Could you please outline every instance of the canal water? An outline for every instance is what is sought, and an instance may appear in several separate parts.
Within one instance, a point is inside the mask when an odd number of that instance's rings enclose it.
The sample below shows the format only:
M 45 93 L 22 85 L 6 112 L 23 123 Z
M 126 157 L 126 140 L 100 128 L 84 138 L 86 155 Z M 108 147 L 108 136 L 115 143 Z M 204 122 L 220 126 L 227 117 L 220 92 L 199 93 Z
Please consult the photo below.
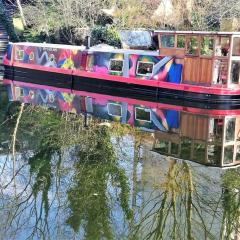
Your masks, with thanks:
M 232 240 L 240 239 L 240 200 L 240 172 L 238 166 L 240 158 L 240 144 L 238 135 L 240 131 L 240 116 L 237 110 L 216 110 L 190 108 L 159 103 L 141 102 L 87 93 L 72 94 L 30 87 L 18 87 L 8 86 L 8 94 L 6 87 L 1 86 L 0 103 L 0 239 L 91 239 L 181 239 L 185 240 L 226 239 Z

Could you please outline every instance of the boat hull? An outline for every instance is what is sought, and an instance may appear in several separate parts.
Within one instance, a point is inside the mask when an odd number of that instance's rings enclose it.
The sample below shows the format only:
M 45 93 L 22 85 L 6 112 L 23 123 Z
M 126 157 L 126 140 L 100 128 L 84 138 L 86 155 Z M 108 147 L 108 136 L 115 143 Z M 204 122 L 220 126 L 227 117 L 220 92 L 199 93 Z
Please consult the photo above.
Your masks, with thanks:
M 79 91 L 86 91 L 122 97 L 126 97 L 143 100 L 157 102 L 161 99 L 166 98 L 176 101 L 188 101 L 196 103 L 220 104 L 232 106 L 240 106 L 240 91 L 228 89 L 212 88 L 204 88 L 200 86 L 194 86 L 186 84 L 178 84 L 162 83 L 151 81 L 148 86 L 148 81 L 131 81 L 131 79 L 120 77 L 119 76 L 101 77 L 95 74 L 87 73 L 86 71 L 78 72 L 66 70 L 66 74 L 63 70 L 62 72 L 38 69 L 34 69 L 15 66 L 5 66 L 4 78 L 16 81 L 37 84 Z

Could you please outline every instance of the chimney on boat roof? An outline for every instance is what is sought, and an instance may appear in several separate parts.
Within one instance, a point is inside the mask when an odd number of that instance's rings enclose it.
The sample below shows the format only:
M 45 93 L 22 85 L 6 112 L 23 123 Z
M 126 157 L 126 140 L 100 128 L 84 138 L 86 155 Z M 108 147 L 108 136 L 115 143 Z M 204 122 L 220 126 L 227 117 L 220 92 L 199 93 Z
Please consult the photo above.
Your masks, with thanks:
M 88 35 L 86 37 L 86 49 L 89 49 L 91 46 L 91 37 L 92 36 Z

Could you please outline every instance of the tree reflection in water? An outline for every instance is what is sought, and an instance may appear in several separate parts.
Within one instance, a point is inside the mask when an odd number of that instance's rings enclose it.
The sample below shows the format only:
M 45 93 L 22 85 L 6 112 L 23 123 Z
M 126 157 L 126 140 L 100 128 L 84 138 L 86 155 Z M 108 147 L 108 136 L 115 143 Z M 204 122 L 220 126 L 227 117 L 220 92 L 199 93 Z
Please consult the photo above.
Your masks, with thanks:
M 131 211 L 128 204 L 129 200 L 129 190 L 128 180 L 123 169 L 118 164 L 117 157 L 111 141 L 110 130 L 105 126 L 100 126 L 98 121 L 92 121 L 87 129 L 84 126 L 84 119 L 83 117 L 65 113 L 59 113 L 42 108 L 27 106 L 24 110 L 18 130 L 18 144 L 20 139 L 25 139 L 25 145 L 22 149 L 19 143 L 17 161 L 22 163 L 27 161 L 28 165 L 24 164 L 25 167 L 29 166 L 29 173 L 17 171 L 16 178 L 16 188 L 20 187 L 23 178 L 28 179 L 27 183 L 22 192 L 16 191 L 18 195 L 9 197 L 7 201 L 12 207 L 9 211 L 9 217 L 6 222 L 5 235 L 10 236 L 9 227 L 13 229 L 16 222 L 16 232 L 19 231 L 19 223 L 23 218 L 23 213 L 29 214 L 29 226 L 34 222 L 31 231 L 26 232 L 27 224 L 22 228 L 26 227 L 23 238 L 33 238 L 38 237 L 47 239 L 56 237 L 52 236 L 53 226 L 49 225 L 49 219 L 53 219 L 53 212 L 58 220 L 61 216 L 57 215 L 62 211 L 66 212 L 64 218 L 60 220 L 66 227 L 69 226 L 74 230 L 76 236 L 78 233 L 87 239 L 114 238 L 112 231 L 112 212 L 109 203 L 113 195 L 122 210 L 126 220 L 131 217 Z M 13 133 L 15 118 L 10 120 L 12 127 L 9 131 Z M 68 178 L 66 185 L 62 188 L 62 178 Z M 12 184 L 8 183 L 2 190 L 2 196 L 5 196 L 4 190 Z M 2 209 L 6 209 L 5 201 L 2 205 Z M 62 159 L 68 162 L 63 164 Z M 25 154 L 21 152 L 26 149 Z M 21 158 L 26 155 L 26 159 Z M 114 188 L 115 194 L 112 193 Z M 53 208 L 57 207 L 57 211 Z
M 84 128 L 84 118 L 73 114 L 61 113 L 38 107 L 25 106 L 17 131 L 16 146 L 16 171 L 13 177 L 11 154 L 11 142 L 18 114 L 18 107 L 8 109 L 9 117 L 1 115 L 0 136 L 1 143 L 8 142 L 8 146 L 1 148 L 0 163 L 0 214 L 1 218 L 0 231 L 0 239 L 217 239 L 233 239 L 238 235 L 240 214 L 239 207 L 240 174 L 238 168 L 225 171 L 215 168 L 208 168 L 195 164 L 162 157 L 145 149 L 142 157 L 138 157 L 142 134 L 138 133 L 137 139 L 135 131 L 124 131 L 125 127 L 118 125 L 108 128 L 99 124 L 101 120 L 91 120 L 88 128 Z M 116 142 L 116 130 L 124 136 L 128 134 L 127 140 L 120 138 Z M 120 159 L 130 157 L 131 161 L 126 161 L 124 168 L 120 163 Z M 16 182 L 16 187 L 13 183 L 14 178 Z M 153 172 L 148 173 L 147 168 Z
M 72 210 L 67 222 L 77 233 L 81 224 L 84 226 L 85 234 L 86 239 L 100 239 L 104 238 L 109 239 L 113 239 L 113 234 L 111 228 L 111 211 L 108 200 L 109 196 L 108 192 L 110 186 L 119 189 L 119 194 L 120 204 L 128 220 L 131 216 L 131 212 L 128 205 L 129 193 L 129 189 L 126 176 L 122 168 L 121 170 L 117 163 L 117 158 L 112 145 L 110 135 L 108 129 L 105 127 L 97 127 L 94 132 L 86 134 L 85 142 L 80 147 L 78 154 L 79 158 L 77 162 L 75 163 L 74 184 L 68 191 L 69 207 Z
M 234 169 L 230 170 L 227 170 L 223 177 L 223 196 L 222 200 L 223 208 L 223 214 L 221 228 L 221 239 L 239 239 L 240 235 L 240 174 L 239 170 L 235 170 Z
M 222 185 L 208 186 L 206 183 L 211 180 L 207 174 L 198 170 L 199 166 L 193 167 L 186 162 L 178 162 L 177 160 L 169 159 L 166 176 L 160 180 L 151 194 L 149 201 L 144 201 L 140 211 L 143 216 L 131 231 L 131 239 L 222 239 L 237 239 L 240 235 L 239 229 L 240 217 L 239 199 L 240 179 L 240 175 L 239 170 L 233 169 L 222 172 Z

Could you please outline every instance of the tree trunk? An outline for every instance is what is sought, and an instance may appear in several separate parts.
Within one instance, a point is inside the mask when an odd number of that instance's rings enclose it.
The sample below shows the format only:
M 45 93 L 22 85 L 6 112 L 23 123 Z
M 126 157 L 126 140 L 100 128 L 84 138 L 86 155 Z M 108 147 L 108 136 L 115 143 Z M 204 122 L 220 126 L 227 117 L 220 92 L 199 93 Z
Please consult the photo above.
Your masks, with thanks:
M 26 22 L 23 11 L 22 6 L 20 0 L 16 0 L 20 15 L 22 22 L 24 27 L 26 27 Z

